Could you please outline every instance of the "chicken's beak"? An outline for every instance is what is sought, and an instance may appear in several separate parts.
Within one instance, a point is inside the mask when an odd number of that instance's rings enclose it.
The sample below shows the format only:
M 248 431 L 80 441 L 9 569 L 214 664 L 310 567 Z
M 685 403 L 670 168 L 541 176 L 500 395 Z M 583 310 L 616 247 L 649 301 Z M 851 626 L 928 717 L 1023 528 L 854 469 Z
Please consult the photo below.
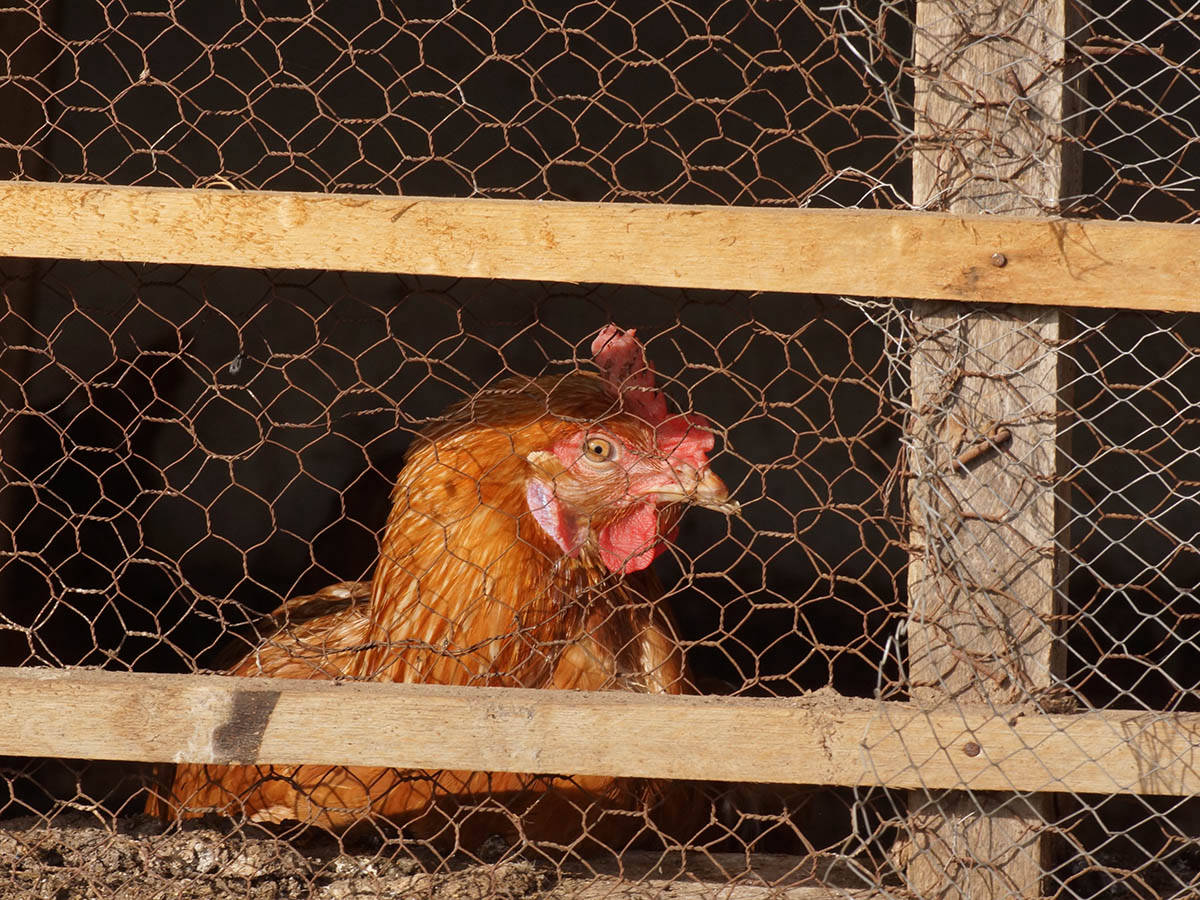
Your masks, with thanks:
M 677 485 L 669 489 L 658 489 L 654 491 L 656 498 L 664 502 L 683 502 L 715 510 L 729 515 L 736 514 L 740 509 L 739 504 L 729 499 L 729 492 L 723 481 L 709 468 L 700 473 L 688 467 L 682 471 L 675 469 Z
M 735 514 L 740 510 L 739 504 L 729 499 L 729 492 L 723 481 L 710 469 L 706 469 L 698 480 L 690 498 L 692 503 L 730 515 Z

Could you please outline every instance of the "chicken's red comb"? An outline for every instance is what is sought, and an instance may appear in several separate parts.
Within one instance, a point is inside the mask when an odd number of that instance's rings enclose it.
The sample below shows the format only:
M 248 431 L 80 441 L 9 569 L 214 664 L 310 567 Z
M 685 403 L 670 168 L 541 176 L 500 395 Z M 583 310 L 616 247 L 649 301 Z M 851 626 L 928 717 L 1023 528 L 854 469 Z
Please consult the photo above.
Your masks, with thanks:
M 646 358 L 643 346 L 637 339 L 635 329 L 623 330 L 611 324 L 604 327 L 592 342 L 592 352 L 594 361 L 617 391 L 626 410 L 639 416 L 656 426 L 667 418 L 667 408 L 665 397 L 657 387 L 654 369 Z
M 604 327 L 592 342 L 593 359 L 620 396 L 625 410 L 639 416 L 655 427 L 657 445 L 662 453 L 701 470 L 708 465 L 707 454 L 713 447 L 714 440 L 708 421 L 702 416 L 695 414 L 682 414 L 668 417 L 666 397 L 657 387 L 654 369 L 646 358 L 644 348 L 637 339 L 635 329 L 623 330 L 611 324 Z

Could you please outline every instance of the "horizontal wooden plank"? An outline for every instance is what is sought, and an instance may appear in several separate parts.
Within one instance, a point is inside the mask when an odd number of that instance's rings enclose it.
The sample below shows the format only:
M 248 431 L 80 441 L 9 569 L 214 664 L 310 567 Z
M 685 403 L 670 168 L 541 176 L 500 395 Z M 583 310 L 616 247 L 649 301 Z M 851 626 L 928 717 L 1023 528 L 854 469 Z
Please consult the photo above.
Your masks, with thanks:
M 1200 230 L 1190 225 L 954 215 L 900 211 L 794 209 L 532 201 L 149 188 L 0 182 L 0 255 L 195 264 L 265 268 L 301 268 L 725 289 L 1194 311 L 1200 310 Z
M 1111 711 L 1066 715 L 1028 715 L 921 709 L 905 704 L 848 699 L 823 691 L 795 699 L 654 696 L 616 692 L 595 693 L 422 685 L 317 682 L 211 676 L 0 668 L 0 755 L 62 757 L 145 761 L 340 764 L 503 771 L 919 788 L 1186 795 L 1200 792 L 1200 715 Z

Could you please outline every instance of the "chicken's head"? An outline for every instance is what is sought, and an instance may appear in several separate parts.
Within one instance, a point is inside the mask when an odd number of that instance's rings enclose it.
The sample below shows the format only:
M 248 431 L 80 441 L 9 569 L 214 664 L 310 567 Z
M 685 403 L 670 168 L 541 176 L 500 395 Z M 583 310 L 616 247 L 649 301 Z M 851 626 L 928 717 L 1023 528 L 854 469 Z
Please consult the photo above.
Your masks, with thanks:
M 645 568 L 664 550 L 663 538 L 672 538 L 683 504 L 693 504 L 732 514 L 737 508 L 720 478 L 709 468 L 708 454 L 715 445 L 711 428 L 705 418 L 694 414 L 668 415 L 666 401 L 654 383 L 654 375 L 632 330 L 624 332 L 609 325 L 593 343 L 593 354 L 607 381 L 613 401 L 611 414 L 557 430 L 551 443 L 526 455 L 531 470 L 525 488 L 527 507 L 539 526 L 569 557 L 591 550 L 610 572 L 626 574 Z

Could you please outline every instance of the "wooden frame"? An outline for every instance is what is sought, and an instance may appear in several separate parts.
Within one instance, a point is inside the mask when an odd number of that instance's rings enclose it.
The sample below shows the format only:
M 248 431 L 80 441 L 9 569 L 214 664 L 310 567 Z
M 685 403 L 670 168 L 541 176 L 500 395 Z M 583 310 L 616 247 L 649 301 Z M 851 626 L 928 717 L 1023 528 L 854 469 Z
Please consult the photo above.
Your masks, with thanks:
M 1106 711 L 1059 715 L 980 704 L 929 709 L 909 704 L 817 696 L 784 701 L 386 684 L 359 684 L 62 670 L 0 669 L 0 754 L 172 762 L 314 763 L 889 787 L 926 793 L 951 790 L 1186 795 L 1200 791 L 1200 714 Z M 0 255 L 243 267 L 308 268 L 935 299 L 1199 312 L 1200 232 L 1192 226 L 900 212 L 594 204 L 0 183 Z

